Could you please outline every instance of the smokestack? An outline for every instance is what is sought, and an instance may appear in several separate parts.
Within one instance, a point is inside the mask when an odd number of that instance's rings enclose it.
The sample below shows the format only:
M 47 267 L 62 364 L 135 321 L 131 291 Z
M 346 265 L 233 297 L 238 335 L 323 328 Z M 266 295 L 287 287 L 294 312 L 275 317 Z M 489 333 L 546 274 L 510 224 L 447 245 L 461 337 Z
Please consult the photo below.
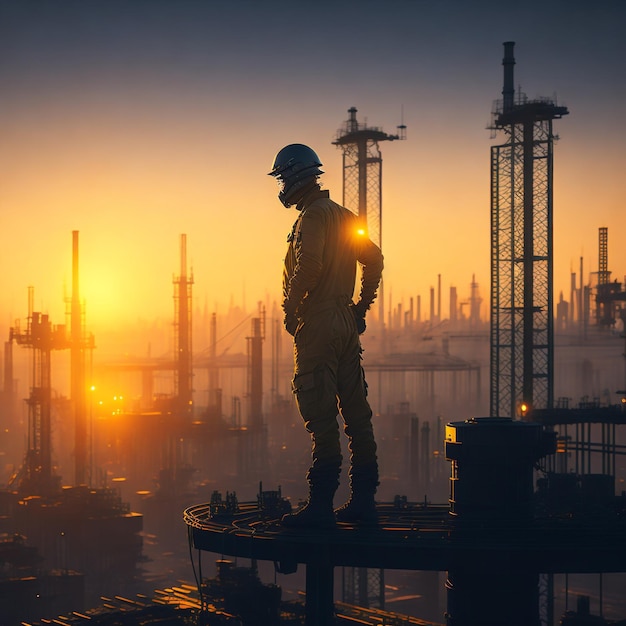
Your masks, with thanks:
M 449 317 L 451 322 L 457 322 L 457 292 L 456 287 L 452 286 L 450 288 L 450 294 L 449 299 L 450 297 L 449 308 L 450 308 Z
M 438 274 L 437 300 L 437 322 L 441 321 L 441 274 Z
M 352 106 L 348 111 L 349 115 L 349 119 L 347 124 L 347 128 L 348 132 L 354 132 L 358 131 L 358 123 L 356 118 L 357 108 Z
M 180 414 L 191 414 L 193 410 L 193 396 L 192 381 L 193 377 L 192 358 L 192 294 L 191 287 L 193 283 L 193 275 L 187 276 L 187 257 L 186 234 L 180 234 L 180 276 L 174 279 L 175 289 L 176 317 L 175 323 L 177 331 L 177 357 L 177 391 Z
M 515 42 L 504 42 L 504 57 L 502 62 L 504 70 L 504 77 L 502 94 L 503 98 L 503 112 L 509 111 L 513 108 L 515 91 L 514 86 L 514 67 L 515 63 L 514 54 L 514 50 Z
M 431 325 L 434 324 L 435 320 L 435 291 L 434 287 L 430 287 L 430 321 Z
M 85 370 L 82 319 L 82 310 L 80 302 L 79 285 L 79 231 L 72 231 L 72 275 L 71 318 L 70 322 L 71 330 L 71 396 L 74 412 L 75 440 L 75 485 L 81 485 L 87 483 L 87 454 L 88 440 L 85 391 Z
M 180 237 L 180 278 L 187 278 L 187 259 L 186 238 L 186 234 L 181 234 Z

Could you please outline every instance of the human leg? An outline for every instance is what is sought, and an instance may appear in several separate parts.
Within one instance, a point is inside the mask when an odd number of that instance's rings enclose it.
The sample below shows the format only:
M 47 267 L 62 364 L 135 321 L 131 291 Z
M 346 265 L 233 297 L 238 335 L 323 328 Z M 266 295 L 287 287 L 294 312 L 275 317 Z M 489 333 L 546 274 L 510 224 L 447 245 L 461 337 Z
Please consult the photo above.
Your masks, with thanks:
M 304 509 L 283 518 L 283 525 L 293 527 L 334 525 L 333 498 L 338 486 L 342 460 L 338 422 L 336 362 L 331 343 L 324 335 L 333 325 L 315 324 L 301 330 L 295 343 L 295 373 L 293 381 L 293 390 L 298 408 L 311 439 L 311 463 L 306 476 L 309 487 L 309 498 Z
M 350 484 L 350 497 L 347 503 L 335 511 L 338 521 L 374 523 L 377 519 L 374 496 L 379 482 L 379 475 L 375 441 L 372 423 L 372 411 L 367 398 L 367 388 L 360 360 L 360 345 L 350 351 L 345 359 L 341 361 L 338 371 L 338 384 L 339 404 L 344 423 L 344 430 L 349 440 L 349 448 L 351 453 L 349 474 Z

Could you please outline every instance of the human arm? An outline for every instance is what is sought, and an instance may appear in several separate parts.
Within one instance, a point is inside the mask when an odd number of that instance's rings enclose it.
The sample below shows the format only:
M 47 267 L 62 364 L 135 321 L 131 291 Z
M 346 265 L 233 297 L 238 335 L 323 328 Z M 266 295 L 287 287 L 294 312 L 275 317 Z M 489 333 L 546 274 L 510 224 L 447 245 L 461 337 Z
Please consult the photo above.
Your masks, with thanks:
M 383 264 L 383 256 L 380 248 L 367 237 L 363 237 L 359 244 L 357 259 L 362 266 L 361 285 L 358 301 L 353 306 L 353 312 L 357 321 L 357 326 L 359 326 L 359 320 L 363 319 L 361 334 L 365 329 L 364 319 L 367 311 L 376 298 L 378 288 L 382 277 Z
M 314 207 L 310 207 L 302 213 L 294 226 L 283 279 L 283 302 L 282 306 L 285 314 L 285 326 L 291 334 L 290 325 L 294 331 L 297 326 L 299 310 L 305 298 L 316 286 L 319 282 L 323 266 L 323 258 L 326 239 L 326 228 L 323 212 Z

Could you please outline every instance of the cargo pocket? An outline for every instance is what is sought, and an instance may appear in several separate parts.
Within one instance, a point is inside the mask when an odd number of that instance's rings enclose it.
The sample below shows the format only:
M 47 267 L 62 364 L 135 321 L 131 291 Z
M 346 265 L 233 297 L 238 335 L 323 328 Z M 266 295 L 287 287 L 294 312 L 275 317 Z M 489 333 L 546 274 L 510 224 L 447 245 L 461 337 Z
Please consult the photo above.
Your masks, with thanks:
M 296 375 L 292 382 L 292 388 L 301 415 L 306 422 L 315 419 L 324 419 L 329 416 L 335 416 L 337 412 L 337 399 L 331 372 L 327 366 L 321 364 L 312 371 Z
M 315 371 L 307 373 L 299 374 L 293 377 L 292 384 L 292 392 L 297 396 L 303 392 L 311 391 L 311 390 L 315 389 Z

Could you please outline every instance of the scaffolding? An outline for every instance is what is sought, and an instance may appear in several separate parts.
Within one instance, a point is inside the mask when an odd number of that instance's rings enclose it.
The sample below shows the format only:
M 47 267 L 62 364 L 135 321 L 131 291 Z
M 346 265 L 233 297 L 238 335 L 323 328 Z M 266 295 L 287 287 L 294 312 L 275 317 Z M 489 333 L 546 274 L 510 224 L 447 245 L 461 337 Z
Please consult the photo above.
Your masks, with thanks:
M 506 135 L 505 143 L 491 147 L 491 311 L 490 416 L 495 417 L 520 417 L 531 407 L 548 408 L 553 404 L 553 297 L 552 293 L 553 253 L 552 233 L 553 121 L 569 113 L 567 109 L 546 98 L 530 100 L 521 92 L 516 98 L 513 86 L 514 42 L 505 42 L 503 99 L 495 103 L 491 128 L 493 132 L 502 131 Z
M 342 204 L 357 214 L 370 239 L 382 249 L 382 156 L 378 145 L 380 141 L 402 140 L 406 138 L 406 126 L 402 124 L 398 126 L 398 135 L 389 135 L 379 127 L 371 127 L 364 123 L 359 123 L 356 117 L 357 109 L 352 107 L 348 110 L 349 118 L 339 130 L 333 145 L 342 147 L 343 157 L 343 189 Z M 350 568 L 344 572 L 344 598 L 359 598 L 362 606 L 370 607 L 370 600 L 377 601 L 380 607 L 384 606 L 384 577 L 382 571 L 368 571 L 363 568 Z M 382 280 L 379 289 L 379 319 L 382 326 L 385 318 L 383 285 Z
M 66 329 L 64 325 L 53 326 L 50 321 L 48 315 L 33 311 L 34 290 L 29 286 L 28 293 L 28 309 L 27 328 L 23 331 L 17 323 L 10 331 L 10 342 L 15 340 L 17 344 L 32 349 L 32 385 L 27 403 L 28 407 L 28 444 L 24 466 L 9 480 L 9 488 L 16 484 L 20 493 L 40 496 L 55 493 L 60 489 L 60 478 L 54 474 L 52 458 L 52 424 L 51 354 L 53 350 L 62 350 L 70 348 L 71 344 L 66 335 Z
M 626 322 L 626 307 L 622 303 L 626 302 L 626 292 L 621 284 L 616 280 L 611 282 L 611 272 L 608 268 L 608 227 L 599 227 L 598 251 L 599 265 L 596 289 L 595 303 L 596 307 L 595 311 L 596 325 L 603 329 L 609 329 L 614 327 L 618 319 Z

